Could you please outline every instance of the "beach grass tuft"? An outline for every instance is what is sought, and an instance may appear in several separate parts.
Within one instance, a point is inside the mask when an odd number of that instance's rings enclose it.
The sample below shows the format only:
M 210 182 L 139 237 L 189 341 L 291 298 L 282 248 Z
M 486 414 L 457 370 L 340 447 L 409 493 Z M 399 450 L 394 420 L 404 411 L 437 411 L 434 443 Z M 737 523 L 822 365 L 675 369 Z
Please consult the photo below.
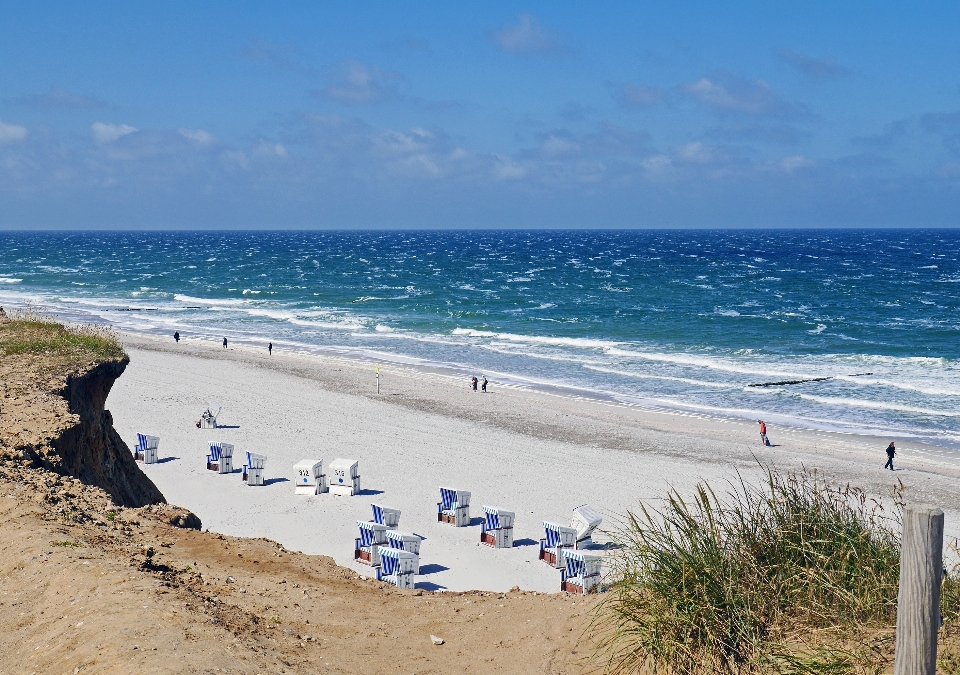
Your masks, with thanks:
M 64 325 L 51 316 L 33 306 L 13 312 L 9 319 L 0 323 L 0 353 L 6 356 L 17 355 L 35 355 L 65 358 L 75 362 L 98 361 L 123 358 L 125 353 L 117 335 L 110 327 L 97 324 Z
M 690 500 L 672 491 L 658 510 L 641 505 L 637 512 L 628 513 L 615 537 L 619 547 L 609 579 L 609 591 L 597 606 L 590 629 L 597 640 L 597 655 L 611 673 L 660 672 L 686 675 L 697 673 L 880 673 L 892 656 L 899 576 L 902 487 L 893 493 L 888 508 L 855 486 L 833 487 L 813 472 L 784 473 L 766 467 L 766 482 L 752 487 L 741 479 L 721 498 L 707 484 L 700 484 Z M 944 580 L 942 605 L 948 626 L 960 617 L 960 581 L 956 567 Z

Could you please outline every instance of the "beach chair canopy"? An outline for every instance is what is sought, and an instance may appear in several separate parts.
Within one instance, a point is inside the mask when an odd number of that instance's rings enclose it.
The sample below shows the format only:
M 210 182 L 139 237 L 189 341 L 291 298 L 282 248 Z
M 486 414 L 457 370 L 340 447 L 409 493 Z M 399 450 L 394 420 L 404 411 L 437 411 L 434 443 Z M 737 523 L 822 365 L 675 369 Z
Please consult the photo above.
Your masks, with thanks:
M 393 548 L 405 550 L 415 554 L 419 554 L 420 545 L 422 538 L 415 534 L 396 531 L 387 531 L 386 534 L 389 546 Z
M 221 454 L 221 444 L 217 442 L 209 442 L 209 448 L 210 452 L 209 457 L 209 461 L 214 462 L 219 461 Z
M 602 522 L 602 518 L 598 512 L 591 506 L 585 504 L 574 508 L 570 526 L 576 530 L 576 536 L 578 541 L 589 537 L 593 532 Z
M 495 507 L 483 506 L 485 521 L 485 529 L 489 530 L 496 529 L 513 527 L 515 516 L 515 512 L 506 511 Z
M 232 459 L 234 448 L 234 444 L 224 443 L 219 443 L 220 451 L 220 458 L 228 458 Z
M 383 543 L 385 539 L 384 534 L 388 528 L 384 526 L 376 523 L 372 523 L 364 521 L 357 521 L 359 532 L 360 546 L 370 546 L 374 544 Z
M 385 525 L 389 527 L 396 527 L 398 523 L 401 511 L 398 509 L 377 504 L 371 504 L 372 509 L 373 521 L 379 524 Z
M 566 549 L 562 554 L 565 560 L 567 577 L 582 577 L 596 574 L 600 574 L 602 563 L 602 558 L 584 553 L 579 551 Z
M 247 466 L 251 469 L 263 469 L 265 466 L 266 456 L 261 454 L 247 452 Z
M 471 492 L 442 487 L 440 488 L 441 500 L 441 508 L 444 510 L 449 510 L 461 507 L 469 507 Z
M 543 525 L 545 533 L 546 547 L 569 546 L 573 546 L 576 541 L 576 531 L 572 528 L 550 522 L 544 521 Z
M 359 477 L 359 461 L 351 459 L 337 458 L 330 463 L 329 470 L 331 473 L 331 479 L 335 478 L 337 483 L 347 483 Z
M 416 562 L 416 555 L 401 549 L 391 548 L 389 549 L 380 549 L 381 572 L 385 575 L 393 575 L 409 573 L 413 573 Z
M 222 408 L 217 402 L 210 401 L 208 404 L 207 408 L 205 412 L 210 416 L 216 418 L 219 414 Z

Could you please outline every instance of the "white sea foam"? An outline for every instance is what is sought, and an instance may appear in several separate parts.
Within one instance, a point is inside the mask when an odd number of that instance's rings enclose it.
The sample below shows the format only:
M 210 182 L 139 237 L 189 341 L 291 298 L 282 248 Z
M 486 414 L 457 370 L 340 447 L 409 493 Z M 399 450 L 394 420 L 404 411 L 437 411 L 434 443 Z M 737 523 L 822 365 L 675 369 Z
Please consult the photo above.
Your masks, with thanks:
M 22 283 L 23 279 L 19 278 L 5 277 L 0 277 L 0 283 L 17 284 Z

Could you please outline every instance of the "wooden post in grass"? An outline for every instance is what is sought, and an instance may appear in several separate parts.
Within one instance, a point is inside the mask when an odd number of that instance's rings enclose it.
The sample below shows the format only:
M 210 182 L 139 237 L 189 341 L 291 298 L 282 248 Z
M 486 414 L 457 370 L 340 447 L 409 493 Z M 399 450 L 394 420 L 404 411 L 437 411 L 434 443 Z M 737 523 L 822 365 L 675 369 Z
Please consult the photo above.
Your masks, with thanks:
M 935 675 L 936 665 L 938 632 L 940 624 L 940 592 L 942 577 L 942 559 L 944 524 L 944 514 L 941 509 L 925 504 L 911 504 L 904 508 L 900 574 L 896 629 L 895 675 Z

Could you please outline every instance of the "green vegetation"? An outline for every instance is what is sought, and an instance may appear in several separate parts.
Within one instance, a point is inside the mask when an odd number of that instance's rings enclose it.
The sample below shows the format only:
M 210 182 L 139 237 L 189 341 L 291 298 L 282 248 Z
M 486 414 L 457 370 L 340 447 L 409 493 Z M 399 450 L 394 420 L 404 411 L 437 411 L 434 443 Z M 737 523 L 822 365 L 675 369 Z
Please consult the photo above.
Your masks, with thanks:
M 617 537 L 620 549 L 614 563 L 609 594 L 598 604 L 591 629 L 599 637 L 598 652 L 611 673 L 655 672 L 685 674 L 704 673 L 879 673 L 892 656 L 899 571 L 901 494 L 894 494 L 895 509 L 890 513 L 856 487 L 833 488 L 811 473 L 784 474 L 768 469 L 766 484 L 754 488 L 741 481 L 723 499 L 701 483 L 691 501 L 671 492 L 660 511 L 641 506 L 640 513 L 629 513 Z M 948 627 L 960 614 L 960 576 L 955 569 L 944 581 L 942 606 Z
M 100 361 L 121 358 L 125 355 L 117 335 L 107 326 L 91 324 L 75 326 L 66 326 L 33 307 L 13 313 L 8 321 L 0 322 L 0 352 L 4 355 L 44 355 L 66 358 L 74 362 Z
M 108 511 L 106 514 L 107 519 L 111 522 L 115 520 L 115 519 L 118 514 L 116 511 Z
M 65 540 L 63 541 L 51 541 L 50 544 L 51 546 L 64 547 L 78 547 L 82 545 L 78 542 L 74 542 Z

